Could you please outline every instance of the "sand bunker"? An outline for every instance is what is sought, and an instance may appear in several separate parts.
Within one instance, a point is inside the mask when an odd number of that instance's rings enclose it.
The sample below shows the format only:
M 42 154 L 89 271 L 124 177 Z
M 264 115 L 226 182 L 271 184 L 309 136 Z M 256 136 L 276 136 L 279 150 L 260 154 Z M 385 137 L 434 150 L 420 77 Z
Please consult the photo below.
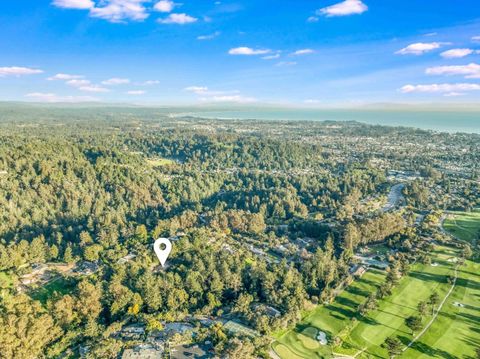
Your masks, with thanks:
M 321 345 L 326 345 L 328 344 L 327 339 L 326 333 L 321 331 L 319 331 L 316 338 Z

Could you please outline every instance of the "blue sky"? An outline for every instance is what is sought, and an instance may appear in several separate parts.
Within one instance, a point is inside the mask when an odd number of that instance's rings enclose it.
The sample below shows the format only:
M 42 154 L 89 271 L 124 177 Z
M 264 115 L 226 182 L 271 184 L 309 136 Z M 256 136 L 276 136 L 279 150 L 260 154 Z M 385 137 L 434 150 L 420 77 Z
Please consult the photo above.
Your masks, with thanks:
M 291 105 L 319 106 L 390 102 L 477 102 L 480 98 L 480 7 L 477 0 L 411 0 L 407 1 L 379 0 L 264 0 L 221 1 L 185 0 L 175 2 L 168 0 L 20 0 L 0 2 L 0 21 L 2 32 L 0 39 L 0 101 L 71 102 L 87 101 L 126 102 L 165 105 L 218 103 L 271 103 Z

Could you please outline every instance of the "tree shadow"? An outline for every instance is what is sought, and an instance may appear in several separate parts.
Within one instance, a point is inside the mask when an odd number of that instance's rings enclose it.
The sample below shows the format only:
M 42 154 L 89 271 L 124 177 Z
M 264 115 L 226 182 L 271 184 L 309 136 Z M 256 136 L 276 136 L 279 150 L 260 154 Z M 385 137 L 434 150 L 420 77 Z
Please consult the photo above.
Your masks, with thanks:
M 457 316 L 462 317 L 470 324 L 477 325 L 477 327 L 480 323 L 480 316 L 466 313 L 458 313 Z
M 364 297 L 368 297 L 370 293 L 357 287 L 353 286 L 348 286 L 350 287 L 347 287 L 346 291 L 354 295 L 356 295 Z
M 347 307 L 349 307 L 356 310 L 358 306 L 358 303 L 350 299 L 343 297 L 337 297 L 336 300 L 337 303 Z
M 480 274 L 478 273 L 471 272 L 463 270 L 459 270 L 457 271 L 468 275 L 470 276 L 479 277 L 480 277 Z
M 442 283 L 447 283 L 447 276 L 445 275 L 431 274 L 432 273 L 416 272 L 409 272 L 409 276 L 423 281 L 433 282 Z
M 335 318 L 343 321 L 344 319 L 345 321 L 345 317 L 342 317 L 334 313 L 331 313 L 330 315 Z
M 361 282 L 365 283 L 373 287 L 379 287 L 379 284 L 371 280 L 367 279 L 363 277 L 362 279 L 361 277 Z
M 430 346 L 424 343 L 420 342 L 416 341 L 418 342 L 413 343 L 411 347 L 411 349 L 415 350 L 430 357 L 439 357 L 445 359 L 457 359 L 459 358 L 443 350 L 437 349 Z M 399 338 L 406 346 L 410 342 L 407 338 L 407 343 L 404 343 L 405 337 L 403 340 Z
M 400 318 L 404 319 L 405 317 L 391 312 L 379 309 L 377 309 L 377 310 L 386 314 L 387 314 Z
M 457 280 L 457 285 L 460 286 L 476 290 L 480 290 L 480 283 L 477 282 L 469 279 L 459 278 Z
M 372 326 L 381 325 L 378 321 L 369 317 L 363 316 L 359 316 L 358 319 L 359 321 Z
M 480 311 L 480 307 L 476 307 L 471 305 L 465 304 L 463 304 L 464 308 L 469 310 L 476 311 Z
M 336 312 L 342 315 L 347 318 L 351 318 L 355 316 L 356 314 L 356 312 L 349 310 L 333 305 L 329 305 L 325 307 L 332 312 Z

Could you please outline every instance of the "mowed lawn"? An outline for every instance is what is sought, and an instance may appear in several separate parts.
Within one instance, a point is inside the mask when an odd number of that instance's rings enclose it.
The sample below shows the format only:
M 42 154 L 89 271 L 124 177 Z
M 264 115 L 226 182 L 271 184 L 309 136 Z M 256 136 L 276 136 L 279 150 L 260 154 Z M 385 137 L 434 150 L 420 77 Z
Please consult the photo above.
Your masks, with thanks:
M 362 278 L 354 282 L 341 293 L 332 304 L 319 306 L 302 320 L 295 328 L 282 335 L 272 346 L 275 351 L 282 359 L 311 358 L 327 358 L 332 356 L 332 349 L 328 346 L 323 346 L 315 339 L 319 331 L 325 332 L 330 340 L 346 327 L 352 318 L 356 316 L 356 310 L 359 304 L 365 301 L 369 294 L 375 291 L 385 280 L 385 273 L 381 271 L 371 270 L 366 273 Z
M 32 299 L 37 300 L 45 304 L 50 299 L 55 298 L 56 295 L 63 295 L 71 292 L 75 288 L 76 280 L 71 278 L 58 277 L 50 282 L 31 291 L 30 296 Z
M 421 301 L 428 301 L 429 297 L 435 290 L 443 300 L 451 286 L 447 280 L 449 275 L 453 275 L 455 263 L 451 261 L 457 254 L 453 249 L 446 247 L 436 247 L 431 257 L 432 265 L 417 264 L 413 265 L 408 275 L 401 280 L 399 285 L 395 288 L 392 295 L 379 302 L 378 309 L 367 314 L 366 318 L 361 318 L 353 328 L 344 338 L 344 342 L 339 348 L 335 348 L 336 353 L 355 354 L 362 351 L 356 358 L 388 358 L 388 352 L 381 346 L 387 337 L 398 337 L 404 344 L 408 344 L 413 337 L 411 331 L 405 324 L 405 319 L 411 316 L 419 315 L 417 307 Z M 428 321 L 431 315 L 427 315 L 423 320 L 424 326 Z
M 478 239 L 480 235 L 480 209 L 476 209 L 471 212 L 450 212 L 451 217 L 446 219 L 443 225 L 446 231 L 453 235 L 455 237 L 468 242 L 472 243 Z
M 412 346 L 413 347 L 404 353 L 403 358 L 423 359 L 432 358 L 445 358 L 449 359 L 460 358 L 475 358 L 475 349 L 480 347 L 480 263 L 477 262 L 467 261 L 465 266 L 459 267 L 457 285 L 434 323 L 421 339 Z

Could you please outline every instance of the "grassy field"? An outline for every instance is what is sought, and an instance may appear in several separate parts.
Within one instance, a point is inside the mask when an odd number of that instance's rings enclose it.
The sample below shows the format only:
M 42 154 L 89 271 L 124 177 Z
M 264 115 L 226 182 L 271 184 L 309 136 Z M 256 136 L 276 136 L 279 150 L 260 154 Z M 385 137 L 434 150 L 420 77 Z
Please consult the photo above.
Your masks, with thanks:
M 449 218 L 446 219 L 443 225 L 446 231 L 453 235 L 453 236 L 462 240 L 467 241 L 472 243 L 476 241 L 480 236 L 480 209 L 477 209 L 471 212 L 451 212 Z
M 405 353 L 402 357 L 415 359 L 440 358 L 454 359 L 455 358 L 475 358 L 475 348 L 480 348 L 480 263 L 477 262 L 467 261 L 465 266 L 459 267 L 457 285 L 434 323 L 421 339 L 409 349 Z
M 414 264 L 408 276 L 404 277 L 394 291 L 392 295 L 379 302 L 379 306 L 377 310 L 368 313 L 366 317 L 360 317 L 356 312 L 358 305 L 384 281 L 384 273 L 376 271 L 368 271 L 363 278 L 355 282 L 338 297 L 332 305 L 320 306 L 293 329 L 279 337 L 272 347 L 282 359 L 297 358 L 329 358 L 333 352 L 348 355 L 354 355 L 358 358 L 389 358 L 386 350 L 381 347 L 386 338 L 392 336 L 398 336 L 406 345 L 412 338 L 412 334 L 405 324 L 405 318 L 414 315 L 418 315 L 417 306 L 420 301 L 426 301 L 433 291 L 437 291 L 442 299 L 451 287 L 446 278 L 453 274 L 455 264 L 451 259 L 457 257 L 453 249 L 446 247 L 437 247 L 432 254 L 432 265 Z M 331 348 L 312 341 L 315 337 L 310 328 L 326 332 L 329 339 L 338 336 L 343 339 L 343 343 L 338 347 Z M 423 320 L 424 325 L 430 320 L 428 314 Z M 428 340 L 429 330 L 424 337 Z M 460 354 L 454 350 L 455 355 Z M 409 358 L 407 353 L 404 358 Z
M 41 302 L 45 304 L 47 300 L 55 297 L 55 293 L 62 295 L 66 294 L 72 291 L 72 289 L 75 287 L 76 279 L 59 277 L 57 279 L 53 280 L 45 285 L 38 288 L 30 292 L 30 297 Z
M 408 275 L 404 277 L 394 291 L 392 295 L 379 302 L 378 309 L 367 314 L 366 318 L 362 318 L 345 337 L 344 342 L 340 348 L 335 348 L 336 353 L 355 354 L 360 351 L 364 351 L 356 358 L 372 358 L 377 357 L 388 358 L 388 352 L 381 346 L 387 337 L 396 336 L 405 344 L 409 343 L 413 336 L 410 329 L 405 324 L 405 318 L 418 315 L 417 306 L 419 302 L 428 300 L 429 296 L 436 291 L 442 299 L 451 287 L 447 280 L 448 276 L 454 273 L 455 263 L 448 260 L 457 256 L 454 250 L 446 247 L 437 247 L 432 254 L 432 265 L 415 264 Z M 426 316 L 423 320 L 424 326 L 429 321 L 430 317 Z
M 150 158 L 146 160 L 148 165 L 152 167 L 160 167 L 164 166 L 173 165 L 177 163 L 173 160 L 164 158 Z
M 332 304 L 319 306 L 298 324 L 295 329 L 281 335 L 273 345 L 275 351 L 282 359 L 297 358 L 323 358 L 331 356 L 332 352 L 330 347 L 320 345 L 315 339 L 318 330 L 325 332 L 329 340 L 334 337 L 350 323 L 350 318 L 356 317 L 356 310 L 359 304 L 365 301 L 367 296 L 377 288 L 384 281 L 385 275 L 383 272 L 373 270 L 368 272 L 360 279 L 354 282 L 340 294 Z

